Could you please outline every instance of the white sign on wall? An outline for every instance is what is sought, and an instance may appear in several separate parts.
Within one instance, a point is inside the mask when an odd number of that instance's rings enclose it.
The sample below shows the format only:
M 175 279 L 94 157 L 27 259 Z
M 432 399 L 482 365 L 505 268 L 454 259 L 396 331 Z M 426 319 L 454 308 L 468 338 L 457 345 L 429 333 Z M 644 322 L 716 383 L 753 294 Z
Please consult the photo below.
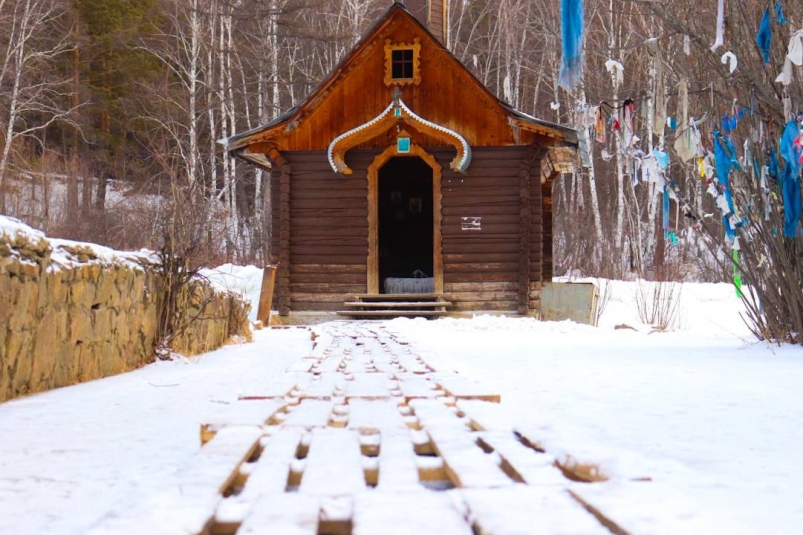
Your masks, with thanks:
M 462 229 L 464 231 L 482 231 L 481 222 L 482 217 L 476 216 L 470 216 L 468 217 L 461 217 Z

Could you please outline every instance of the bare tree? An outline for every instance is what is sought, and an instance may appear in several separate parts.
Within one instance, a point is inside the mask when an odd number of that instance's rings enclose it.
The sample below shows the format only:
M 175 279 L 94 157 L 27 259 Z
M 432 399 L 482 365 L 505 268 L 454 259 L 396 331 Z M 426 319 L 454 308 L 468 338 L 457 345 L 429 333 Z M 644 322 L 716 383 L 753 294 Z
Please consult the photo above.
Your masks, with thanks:
M 58 121 L 69 121 L 70 113 L 75 109 L 68 102 L 69 91 L 66 77 L 57 75 L 52 65 L 70 50 L 62 24 L 65 12 L 63 6 L 51 0 L 0 0 L 0 73 L 0 135 L 2 139 L 2 151 L 0 155 L 0 212 L 5 212 L 5 185 L 13 149 L 16 140 L 33 136 Z

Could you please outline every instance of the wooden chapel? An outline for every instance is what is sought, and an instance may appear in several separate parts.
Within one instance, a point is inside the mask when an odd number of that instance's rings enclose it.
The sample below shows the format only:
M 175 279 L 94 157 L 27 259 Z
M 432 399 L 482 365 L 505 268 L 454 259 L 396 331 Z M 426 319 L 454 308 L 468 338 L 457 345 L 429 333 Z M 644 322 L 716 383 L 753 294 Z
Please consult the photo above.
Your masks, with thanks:
M 342 315 L 361 317 L 456 315 L 484 312 L 538 315 L 542 284 L 552 278 L 552 180 L 576 162 L 577 136 L 573 129 L 543 121 L 513 109 L 483 86 L 445 47 L 448 0 L 408 0 L 406 5 L 396 2 L 307 99 L 272 122 L 222 141 L 228 153 L 270 171 L 273 214 L 273 261 L 279 265 L 274 305 L 284 323 L 307 323 Z

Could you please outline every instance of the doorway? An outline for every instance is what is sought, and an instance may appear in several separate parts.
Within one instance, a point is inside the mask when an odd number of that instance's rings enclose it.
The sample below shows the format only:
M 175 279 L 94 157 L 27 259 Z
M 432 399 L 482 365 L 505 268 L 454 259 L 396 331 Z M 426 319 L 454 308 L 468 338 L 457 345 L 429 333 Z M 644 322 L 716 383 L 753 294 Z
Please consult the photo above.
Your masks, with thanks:
M 380 293 L 412 293 L 401 288 L 416 288 L 416 293 L 432 293 L 434 289 L 434 252 L 433 168 L 419 157 L 395 157 L 390 159 L 380 169 L 378 175 L 378 269 Z M 402 281 L 398 279 L 428 279 L 420 281 Z M 428 286 L 428 291 L 421 291 Z

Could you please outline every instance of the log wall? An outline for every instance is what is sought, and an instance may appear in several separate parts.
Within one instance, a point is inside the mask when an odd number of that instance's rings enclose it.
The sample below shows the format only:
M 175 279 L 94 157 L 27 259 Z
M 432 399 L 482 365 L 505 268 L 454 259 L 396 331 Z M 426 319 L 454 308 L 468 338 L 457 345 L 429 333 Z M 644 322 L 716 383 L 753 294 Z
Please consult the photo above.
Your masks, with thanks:
M 464 312 L 480 310 L 517 312 L 520 308 L 522 286 L 520 284 L 521 254 L 526 245 L 522 243 L 522 204 L 528 202 L 521 192 L 522 175 L 531 165 L 524 163 L 530 149 L 526 147 L 485 148 L 479 146 L 473 150 L 472 163 L 465 176 L 449 171 L 447 164 L 454 151 L 435 151 L 438 160 L 444 165 L 443 198 L 443 230 L 444 292 L 455 295 L 457 303 L 453 310 Z M 481 230 L 463 230 L 463 217 L 481 217 Z M 541 242 L 540 226 L 531 226 L 530 243 Z M 536 257 L 534 262 L 530 261 L 529 271 L 540 272 L 540 258 Z
M 465 176 L 448 170 L 455 151 L 448 149 L 430 150 L 443 168 L 442 192 L 444 292 L 456 297 L 455 312 L 485 311 L 528 312 L 534 304 L 530 290 L 534 282 L 541 282 L 543 227 L 541 223 L 542 205 L 539 152 L 529 147 L 478 147 L 473 150 L 472 164 Z M 355 150 L 348 153 L 347 163 L 355 172 L 347 177 L 335 174 L 329 166 L 325 152 L 297 152 L 283 154 L 290 170 L 288 213 L 282 216 L 280 210 L 274 211 L 274 248 L 279 260 L 286 258 L 288 278 L 285 282 L 291 311 L 340 311 L 348 295 L 365 292 L 368 231 L 367 181 L 366 170 L 379 150 Z M 276 170 L 272 173 L 274 200 L 281 200 L 282 173 Z M 463 217 L 481 217 L 481 230 L 463 230 Z M 288 246 L 283 255 L 282 236 L 289 234 L 280 225 L 291 224 Z M 283 296 L 280 277 L 278 295 Z

